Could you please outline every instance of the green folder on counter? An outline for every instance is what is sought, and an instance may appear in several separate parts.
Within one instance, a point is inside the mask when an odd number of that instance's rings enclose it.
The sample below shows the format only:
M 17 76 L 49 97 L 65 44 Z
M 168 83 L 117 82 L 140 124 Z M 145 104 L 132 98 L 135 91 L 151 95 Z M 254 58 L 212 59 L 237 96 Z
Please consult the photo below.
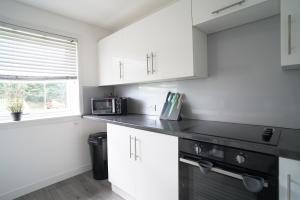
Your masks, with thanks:
M 179 120 L 182 107 L 182 100 L 183 94 L 178 93 L 174 93 L 168 92 L 165 103 L 164 104 L 160 117 L 160 119 L 165 120 Z

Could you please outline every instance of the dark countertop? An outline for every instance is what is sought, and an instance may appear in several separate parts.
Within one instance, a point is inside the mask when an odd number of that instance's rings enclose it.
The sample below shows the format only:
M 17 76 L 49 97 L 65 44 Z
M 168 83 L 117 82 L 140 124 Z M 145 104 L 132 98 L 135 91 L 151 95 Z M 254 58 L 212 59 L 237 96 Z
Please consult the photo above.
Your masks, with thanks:
M 279 156 L 292 159 L 299 160 L 300 160 L 300 130 L 298 129 L 284 129 L 283 128 L 282 133 L 278 147 Z
M 279 128 L 281 132 L 278 137 L 280 137 L 277 145 L 269 145 L 233 139 L 209 135 L 209 131 L 235 131 L 239 130 L 248 131 L 252 129 L 259 129 L 263 130 L 264 126 L 260 126 L 222 122 L 218 122 L 186 119 L 179 121 L 172 121 L 160 120 L 158 116 L 140 115 L 131 114 L 124 116 L 101 116 L 87 115 L 82 117 L 86 119 L 99 120 L 109 123 L 117 124 L 129 127 L 136 128 L 148 131 L 151 131 L 174 136 L 187 139 L 191 139 L 206 142 L 248 150 L 279 156 L 300 160 L 300 130 Z M 194 127 L 201 127 L 201 134 L 186 131 Z

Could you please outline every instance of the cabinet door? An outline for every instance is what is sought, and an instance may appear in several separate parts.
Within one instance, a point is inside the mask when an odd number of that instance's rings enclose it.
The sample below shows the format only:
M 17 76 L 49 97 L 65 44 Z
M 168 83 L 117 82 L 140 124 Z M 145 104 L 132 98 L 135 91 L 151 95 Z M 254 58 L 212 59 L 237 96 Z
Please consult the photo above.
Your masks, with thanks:
M 282 66 L 287 66 L 300 65 L 300 36 L 299 38 L 300 32 L 300 1 L 298 0 L 281 0 L 281 62 Z
M 193 4 L 192 12 L 193 20 L 193 24 L 199 28 L 206 33 L 211 33 L 216 32 L 237 26 L 269 17 L 278 14 L 280 9 L 280 0 L 192 0 Z
M 147 47 L 145 42 L 147 39 L 147 24 L 143 23 L 143 21 L 140 21 L 131 25 L 120 31 L 125 37 L 122 48 L 122 52 L 124 65 L 124 82 L 129 83 L 142 82 L 146 80 L 147 76 Z
M 130 139 L 130 136 L 133 136 L 129 128 L 124 127 L 111 124 L 107 124 L 107 137 L 108 159 L 108 170 L 109 180 L 112 184 L 125 192 L 131 196 L 135 196 L 135 164 L 132 155 L 130 155 L 133 149 L 132 145 L 134 141 Z
M 299 200 L 300 198 L 300 161 L 293 160 L 289 159 L 281 158 L 279 160 L 279 186 L 280 200 Z
M 147 24 L 148 36 L 146 43 L 149 48 L 150 63 L 151 80 L 157 80 L 181 78 L 194 76 L 193 49 L 193 39 L 191 13 L 191 2 L 187 0 L 181 0 L 162 10 L 144 19 L 144 23 Z
M 178 138 L 173 136 L 163 135 L 163 134 L 148 132 L 149 131 L 136 130 L 138 131 L 136 135 L 137 139 L 136 143 L 137 147 L 137 171 L 136 200 L 178 200 Z
M 123 82 L 123 73 L 122 52 L 120 48 L 119 48 L 122 43 L 123 38 L 122 35 L 117 34 L 106 38 L 102 40 L 98 43 L 98 63 L 99 85 L 108 85 L 119 84 Z

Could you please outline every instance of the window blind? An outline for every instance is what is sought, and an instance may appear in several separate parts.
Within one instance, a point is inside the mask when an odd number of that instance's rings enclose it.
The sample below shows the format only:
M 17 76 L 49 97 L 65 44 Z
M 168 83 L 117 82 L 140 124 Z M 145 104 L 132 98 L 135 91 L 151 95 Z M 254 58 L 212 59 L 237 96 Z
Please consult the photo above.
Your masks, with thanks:
M 12 80 L 21 79 L 39 80 L 58 79 L 77 79 L 77 40 L 63 39 L 62 38 L 53 36 L 38 34 L 34 32 L 26 31 L 20 29 L 3 26 L 0 23 L 0 79 L 8 79 Z

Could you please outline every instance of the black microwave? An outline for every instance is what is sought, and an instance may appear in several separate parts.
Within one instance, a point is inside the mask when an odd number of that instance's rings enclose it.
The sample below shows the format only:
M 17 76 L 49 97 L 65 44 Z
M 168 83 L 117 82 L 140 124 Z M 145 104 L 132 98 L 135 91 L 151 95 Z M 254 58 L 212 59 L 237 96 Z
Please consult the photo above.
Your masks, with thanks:
M 99 99 L 91 99 L 91 106 L 92 114 L 95 115 L 126 115 L 127 113 L 127 98 L 121 97 L 107 97 L 109 98 Z

